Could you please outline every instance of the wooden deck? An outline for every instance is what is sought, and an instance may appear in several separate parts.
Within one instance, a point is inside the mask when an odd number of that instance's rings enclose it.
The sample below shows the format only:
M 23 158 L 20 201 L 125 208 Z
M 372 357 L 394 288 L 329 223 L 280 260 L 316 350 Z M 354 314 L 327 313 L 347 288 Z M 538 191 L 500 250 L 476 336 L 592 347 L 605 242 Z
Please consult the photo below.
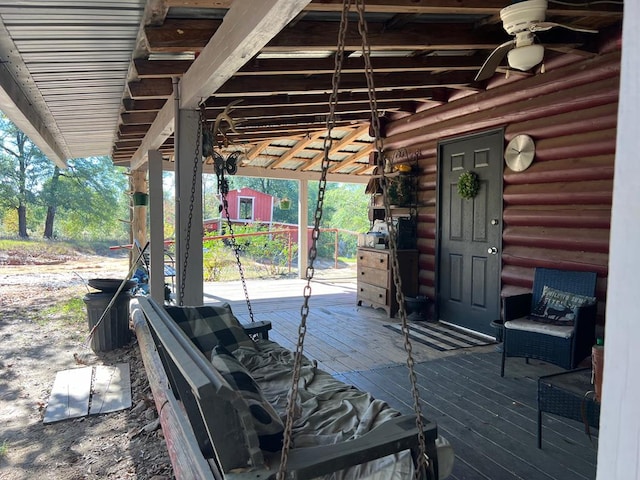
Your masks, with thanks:
M 545 414 L 543 428 L 543 449 L 537 449 L 537 377 L 562 370 L 539 361 L 526 365 L 523 359 L 508 359 L 505 379 L 499 376 L 500 355 L 494 345 L 440 352 L 414 342 L 412 348 L 419 385 L 423 416 L 438 422 L 439 431 L 455 446 L 456 462 L 452 479 L 531 480 L 562 480 L 595 479 L 597 438 L 590 441 L 581 423 Z M 313 283 L 304 353 L 338 378 L 372 394 L 404 413 L 411 413 L 413 409 L 402 336 L 383 326 L 399 320 L 387 318 L 385 311 L 356 306 L 356 288 L 352 276 L 321 279 Z M 247 282 L 255 320 L 271 320 L 274 328 L 270 337 L 287 348 L 295 349 L 305 281 L 297 280 L 260 281 Z M 228 301 L 242 322 L 249 320 L 241 282 L 205 285 L 205 303 Z

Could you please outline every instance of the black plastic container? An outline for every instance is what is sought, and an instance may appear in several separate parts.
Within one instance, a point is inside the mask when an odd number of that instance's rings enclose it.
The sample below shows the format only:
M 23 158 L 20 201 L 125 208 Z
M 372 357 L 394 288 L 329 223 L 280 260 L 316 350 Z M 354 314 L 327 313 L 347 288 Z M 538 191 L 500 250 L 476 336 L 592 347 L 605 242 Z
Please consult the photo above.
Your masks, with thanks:
M 127 291 L 122 291 L 116 298 L 109 311 L 105 314 L 103 319 L 95 330 L 91 339 L 91 347 L 94 352 L 107 351 L 122 347 L 129 342 L 131 334 L 129 326 L 129 303 L 132 295 Z M 87 309 L 89 332 L 96 325 L 111 301 L 115 292 L 98 292 L 87 294 L 83 299 Z

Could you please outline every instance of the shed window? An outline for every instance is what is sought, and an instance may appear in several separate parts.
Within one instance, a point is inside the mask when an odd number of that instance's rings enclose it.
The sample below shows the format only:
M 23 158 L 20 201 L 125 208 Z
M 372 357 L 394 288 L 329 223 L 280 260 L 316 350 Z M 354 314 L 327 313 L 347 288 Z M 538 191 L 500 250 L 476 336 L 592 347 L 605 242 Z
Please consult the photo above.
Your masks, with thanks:
M 249 197 L 243 197 L 239 199 L 239 219 L 252 220 L 253 218 L 253 198 Z

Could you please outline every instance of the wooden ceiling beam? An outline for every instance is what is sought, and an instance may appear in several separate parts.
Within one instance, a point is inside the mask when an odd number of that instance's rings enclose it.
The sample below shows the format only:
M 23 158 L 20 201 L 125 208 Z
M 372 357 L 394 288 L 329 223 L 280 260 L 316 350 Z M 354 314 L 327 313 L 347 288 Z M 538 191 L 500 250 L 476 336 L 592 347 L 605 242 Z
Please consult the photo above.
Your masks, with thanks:
M 437 23 L 427 24 L 409 24 L 398 30 L 387 31 L 383 22 L 368 22 L 368 40 L 371 51 L 398 50 L 416 51 L 435 50 L 466 50 L 491 49 L 505 41 L 505 32 L 498 27 L 486 32 L 475 31 L 472 24 Z M 293 49 L 306 50 L 336 50 L 336 40 L 338 36 L 339 22 L 301 21 L 293 28 L 284 30 L 265 46 L 264 52 L 281 52 Z M 360 51 L 362 42 L 358 29 L 357 22 L 351 22 L 347 30 L 344 48 L 348 51 Z
M 475 31 L 472 24 L 443 24 L 439 23 L 425 24 L 409 24 L 398 30 L 387 31 L 383 22 L 368 22 L 368 37 L 371 50 L 462 50 L 491 49 L 505 41 L 505 32 L 497 26 L 488 32 Z M 204 47 L 223 22 L 215 20 L 176 20 L 169 19 L 161 26 L 145 27 L 149 51 L 153 53 L 165 53 L 198 52 Z M 294 50 L 321 50 L 336 51 L 339 22 L 307 21 L 299 21 L 294 27 L 284 29 L 264 47 L 263 52 L 282 52 Z M 350 22 L 346 36 L 344 48 L 348 51 L 360 51 L 362 47 L 357 22 Z
M 153 79 L 142 79 L 137 81 L 129 82 L 128 85 L 129 92 L 132 99 L 167 99 L 173 92 L 172 80 L 169 78 L 155 78 Z
M 276 168 L 289 160 L 295 156 L 299 152 L 303 150 L 312 143 L 316 141 L 320 137 L 323 135 L 324 131 L 320 131 L 313 134 L 311 134 L 296 143 L 293 147 L 289 148 L 287 152 L 269 165 L 272 168 Z
M 419 14 L 497 15 L 505 5 L 505 0 L 466 0 L 462 2 L 458 0 L 366 0 L 366 11 L 370 13 Z M 574 7 L 567 4 L 549 4 L 548 11 L 554 15 L 577 16 L 610 16 L 612 11 L 619 11 L 620 7 L 614 5 L 577 3 Z M 163 0 L 167 7 L 224 9 L 230 8 L 233 0 Z M 343 0 L 314 0 L 303 9 L 312 12 L 341 12 Z M 355 11 L 354 4 L 351 9 Z
M 260 143 L 253 147 L 250 151 L 245 154 L 245 156 L 248 160 L 252 160 L 255 158 L 265 149 L 271 144 L 271 140 L 267 140 L 267 141 L 260 142 Z
M 192 60 L 159 60 L 135 59 L 134 64 L 138 78 L 148 78 L 171 77 L 182 76 L 189 68 L 193 62 Z
M 240 122 L 250 120 L 274 118 L 297 117 L 306 117 L 320 115 L 328 115 L 329 111 L 329 105 L 327 101 L 325 104 L 320 104 L 304 106 L 278 107 L 235 110 L 230 116 L 235 120 Z M 355 113 L 367 113 L 371 111 L 368 103 L 352 103 L 344 102 L 338 104 L 335 108 L 336 114 Z M 386 104 L 382 103 L 378 106 L 381 110 L 415 112 L 415 103 L 410 101 L 394 101 L 396 102 Z M 222 109 L 206 110 L 207 120 L 214 120 L 218 114 L 222 112 Z
M 121 114 L 121 120 L 123 125 L 145 125 L 150 126 L 153 122 L 157 116 L 157 112 L 146 112 L 125 112 Z
M 138 99 L 126 98 L 122 100 L 125 111 L 159 111 L 163 107 L 166 102 L 166 99 Z
M 203 49 L 213 36 L 217 30 L 222 24 L 222 20 L 202 19 L 168 19 L 161 25 L 151 25 L 145 26 L 144 31 L 148 46 L 148 51 L 154 53 L 167 52 L 179 53 L 190 51 L 199 51 Z
M 368 158 L 370 152 L 374 150 L 375 147 L 373 143 L 371 143 L 359 151 L 354 153 L 340 162 L 340 163 L 334 165 L 329 168 L 329 172 L 334 173 L 357 162 L 361 159 L 366 156 Z
M 189 69 L 180 80 L 179 109 L 193 109 L 205 98 L 210 96 L 250 59 L 260 52 L 266 43 L 285 27 L 311 0 L 262 0 L 258 2 L 251 0 L 235 0 L 225 16 L 225 20 L 217 30 L 215 35 L 209 38 L 206 45 Z M 131 160 L 131 166 L 133 170 L 140 168 L 147 158 L 147 152 L 158 147 L 173 132 L 174 112 L 173 101 L 168 101 L 160 111 L 141 145 Z M 174 98 L 172 93 L 170 100 Z
M 206 103 L 206 108 L 223 108 L 232 102 L 241 101 L 233 106 L 240 115 L 242 110 L 246 108 L 277 107 L 317 105 L 327 105 L 329 101 L 329 93 L 315 94 L 309 94 L 305 92 L 290 92 L 278 95 L 266 94 L 260 96 L 220 96 L 216 95 L 208 99 Z M 430 87 L 432 88 L 422 88 L 380 91 L 376 93 L 377 102 L 381 103 L 395 101 L 424 101 L 430 99 L 433 91 L 437 93 L 441 89 Z M 338 97 L 338 103 L 369 103 L 368 92 L 358 92 L 342 91 Z
M 476 71 L 483 65 L 487 55 L 473 55 L 471 56 L 434 56 L 412 57 L 375 57 L 371 59 L 374 72 L 381 73 L 420 71 L 443 71 L 471 70 Z M 249 62 L 235 74 L 235 76 L 293 75 L 305 75 L 332 74 L 335 68 L 334 58 L 310 59 L 293 58 L 285 59 L 267 59 L 255 59 Z M 364 60 L 360 57 L 354 58 L 345 58 L 342 67 L 341 73 L 361 73 L 365 72 Z
M 242 96 L 252 96 L 262 94 L 288 94 L 292 92 L 305 93 L 328 93 L 331 89 L 331 77 L 328 75 L 308 77 L 289 77 L 286 82 L 276 77 L 261 78 L 251 77 L 237 77 L 228 81 L 216 92 L 216 96 L 227 94 Z M 439 74 L 427 74 L 419 72 L 406 73 L 374 74 L 374 83 L 376 90 L 383 89 L 396 89 L 434 87 L 465 86 L 472 84 L 476 72 L 451 72 Z M 339 92 L 368 91 L 365 75 L 347 74 L 341 76 Z
M 369 124 L 364 124 L 351 132 L 339 140 L 333 142 L 331 149 L 329 151 L 329 157 L 330 157 L 340 151 L 340 149 L 352 143 L 359 137 L 368 132 L 370 127 Z M 311 159 L 307 166 L 302 169 L 313 169 L 323 161 L 324 157 L 324 151 L 319 153 Z

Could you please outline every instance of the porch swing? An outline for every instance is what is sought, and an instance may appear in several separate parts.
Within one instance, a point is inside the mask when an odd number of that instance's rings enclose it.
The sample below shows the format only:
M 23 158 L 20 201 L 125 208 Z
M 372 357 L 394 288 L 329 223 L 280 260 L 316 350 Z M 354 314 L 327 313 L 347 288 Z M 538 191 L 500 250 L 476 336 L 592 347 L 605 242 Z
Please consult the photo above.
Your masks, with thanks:
M 390 247 L 414 406 L 415 416 L 403 416 L 384 403 L 335 379 L 304 357 L 303 350 L 323 205 L 340 75 L 351 0 L 344 0 L 327 128 L 319 189 L 296 350 L 292 353 L 267 338 L 271 322 L 255 322 L 233 231 L 231 235 L 251 320 L 251 325 L 241 326 L 228 307 L 163 307 L 148 298 L 140 298 L 132 305 L 132 316 L 147 369 L 155 367 L 154 376 L 167 375 L 157 383 L 166 387 L 155 400 L 162 421 L 163 410 L 167 418 L 167 443 L 175 446 L 178 437 L 189 461 L 180 461 L 180 451 L 171 457 L 175 468 L 186 469 L 186 476 L 224 480 L 267 479 L 405 479 L 412 475 L 417 479 L 435 480 L 449 475 L 454 456 L 447 442 L 437 435 L 437 426 L 422 417 L 397 260 L 394 225 L 389 221 Z M 382 146 L 362 0 L 356 0 L 377 151 L 381 154 Z M 329 419 L 324 411 L 318 419 L 312 415 L 326 405 L 328 412 L 338 411 L 340 406 L 349 405 L 349 413 Z M 381 178 L 387 220 L 391 218 L 386 189 L 386 177 Z M 180 299 L 184 292 L 184 274 L 180 287 Z M 306 404 L 313 404 L 311 415 L 305 409 Z M 201 121 L 197 132 L 200 139 L 203 125 Z M 379 166 L 386 167 L 381 157 Z

